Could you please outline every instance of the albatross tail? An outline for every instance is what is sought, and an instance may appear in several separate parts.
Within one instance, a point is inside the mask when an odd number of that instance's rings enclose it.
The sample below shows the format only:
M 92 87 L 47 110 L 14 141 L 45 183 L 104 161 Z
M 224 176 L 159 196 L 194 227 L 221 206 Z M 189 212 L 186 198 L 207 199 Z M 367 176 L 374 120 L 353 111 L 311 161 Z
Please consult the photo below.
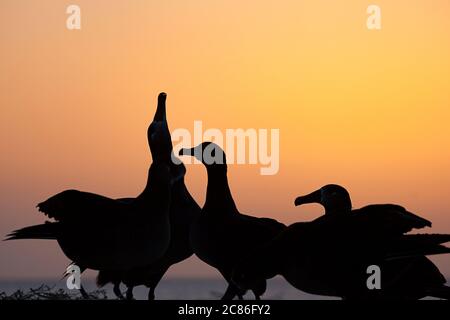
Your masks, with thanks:
M 31 226 L 16 230 L 7 235 L 5 240 L 32 239 L 45 239 L 52 240 L 56 239 L 58 228 L 58 223 L 46 223 L 43 224 Z
M 397 242 L 392 245 L 388 254 L 388 258 L 394 259 L 406 257 L 410 256 L 414 256 L 444 254 L 450 253 L 450 248 L 443 245 L 445 243 L 450 241 L 450 235 L 446 234 L 413 234 L 411 235 L 405 235 L 400 238 Z
M 450 300 L 450 287 L 443 285 L 443 286 L 431 289 L 428 290 L 428 295 L 432 297 L 448 300 Z

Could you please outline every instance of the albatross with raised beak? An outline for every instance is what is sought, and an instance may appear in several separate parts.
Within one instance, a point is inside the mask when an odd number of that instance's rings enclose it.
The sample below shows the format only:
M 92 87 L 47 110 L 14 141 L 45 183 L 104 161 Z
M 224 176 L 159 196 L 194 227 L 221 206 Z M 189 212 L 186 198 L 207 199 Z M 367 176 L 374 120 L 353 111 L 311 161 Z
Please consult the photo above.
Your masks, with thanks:
M 146 186 L 143 192 L 135 198 L 119 199 L 112 199 L 91 193 L 74 190 L 66 190 L 39 204 L 38 207 L 46 216 L 57 221 L 24 228 L 15 231 L 8 235 L 6 240 L 27 239 L 48 239 L 57 240 L 65 255 L 81 268 L 82 272 L 88 268 L 98 270 L 110 270 L 116 272 L 137 268 L 150 264 L 162 258 L 169 247 L 170 239 L 170 229 L 169 213 L 172 176 L 166 163 L 157 159 L 150 167 Z M 153 144 L 164 149 L 164 137 L 159 129 L 152 133 Z M 121 292 L 115 288 L 116 295 Z
M 200 215 L 200 208 L 188 191 L 184 181 L 184 177 L 186 173 L 186 169 L 184 165 L 176 159 L 172 152 L 172 143 L 167 121 L 166 110 L 166 93 L 159 93 L 157 107 L 153 120 L 149 126 L 147 132 L 147 137 L 153 160 L 164 162 L 170 169 L 172 179 L 170 211 L 169 211 L 171 238 L 169 246 L 167 250 L 162 257 L 153 263 L 142 267 L 122 271 L 108 270 L 101 270 L 98 275 L 97 279 L 97 283 L 100 287 L 110 282 L 114 284 L 114 292 L 118 298 L 124 298 L 120 290 L 120 283 L 123 282 L 127 287 L 126 299 L 133 299 L 133 287 L 140 285 L 144 285 L 149 288 L 148 297 L 149 301 L 155 299 L 155 290 L 159 282 L 170 267 L 190 257 L 193 253 L 189 240 L 189 236 L 191 224 Z M 127 201 L 131 199 L 121 199 Z

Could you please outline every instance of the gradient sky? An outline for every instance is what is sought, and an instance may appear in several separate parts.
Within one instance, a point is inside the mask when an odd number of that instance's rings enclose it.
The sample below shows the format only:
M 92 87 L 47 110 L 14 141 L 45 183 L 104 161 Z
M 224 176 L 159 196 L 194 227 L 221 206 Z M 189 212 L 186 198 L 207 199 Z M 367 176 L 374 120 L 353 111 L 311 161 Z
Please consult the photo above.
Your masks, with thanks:
M 450 4 L 448 0 L 344 1 L 306 0 L 257 1 L 203 0 L 184 1 L 60 0 L 0 0 L 0 7 L 0 221 L 0 237 L 19 227 L 44 222 L 44 217 L 34 208 L 37 203 L 66 188 L 75 188 L 115 197 L 136 196 L 145 184 L 147 168 L 151 160 L 147 147 L 146 130 L 155 110 L 157 93 L 168 92 L 168 114 L 170 127 L 193 129 L 193 120 L 202 120 L 204 128 L 280 128 L 280 172 L 274 176 L 260 176 L 259 165 L 233 165 L 229 167 L 229 182 L 240 211 L 257 216 L 271 216 L 286 223 L 312 219 L 322 212 L 319 206 L 293 207 L 294 198 L 328 183 L 340 183 L 351 192 L 355 208 L 372 203 L 397 203 L 433 221 L 433 229 L 426 232 L 450 232 Z M 69 261 L 52 241 L 0 242 L 0 278 L 31 278 L 60 276 Z M 194 196 L 202 205 L 205 197 L 206 175 L 202 165 L 188 166 L 187 183 Z M 195 258 L 170 270 L 170 276 L 216 276 L 216 272 Z M 382 9 L 382 31 L 369 31 L 366 27 L 366 7 L 373 2 Z M 65 9 L 70 3 L 81 6 L 82 30 L 67 31 Z M 450 278 L 450 257 L 434 258 L 444 274 Z

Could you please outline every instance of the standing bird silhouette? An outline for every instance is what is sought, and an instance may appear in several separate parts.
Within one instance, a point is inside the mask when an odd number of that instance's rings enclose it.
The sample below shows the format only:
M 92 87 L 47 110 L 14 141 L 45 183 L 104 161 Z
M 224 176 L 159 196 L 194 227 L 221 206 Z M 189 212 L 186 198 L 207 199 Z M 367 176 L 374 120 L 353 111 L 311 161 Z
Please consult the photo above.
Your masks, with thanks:
M 372 297 L 384 299 L 419 299 L 428 296 L 432 296 L 449 299 L 450 297 L 450 292 L 449 288 L 445 286 L 446 280 L 437 267 L 426 257 L 422 255 L 406 257 L 384 261 L 379 267 L 382 271 L 381 284 L 381 290 L 376 290 L 371 292 Z M 331 184 L 322 187 L 318 190 L 307 195 L 299 197 L 295 200 L 295 206 L 311 203 L 318 203 L 325 207 L 325 215 L 329 215 L 352 214 L 352 204 L 350 195 L 346 189 L 339 185 Z M 403 224 L 404 233 L 410 231 L 411 223 L 415 221 L 415 227 L 419 228 L 427 226 L 431 228 L 431 222 L 414 215 L 405 214 L 405 219 L 398 222 Z M 375 210 L 381 214 L 386 214 L 390 211 L 406 212 L 404 208 L 393 205 L 373 205 L 355 211 L 359 214 L 364 214 L 364 210 Z M 411 218 L 410 222 L 407 222 L 407 217 Z M 397 228 L 402 229 L 399 225 Z
M 105 269 L 112 270 L 125 270 L 149 264 L 161 258 L 169 246 L 170 236 L 169 209 L 170 201 L 170 174 L 169 169 L 164 163 L 153 163 L 150 167 L 146 186 L 142 193 L 130 202 L 126 202 L 112 199 L 96 194 L 74 190 L 66 190 L 37 205 L 39 210 L 55 221 L 19 229 L 9 234 L 6 240 L 27 239 L 44 239 L 57 240 L 64 254 L 83 270 L 87 268 L 97 270 Z
M 50 239 L 57 240 L 66 256 L 79 266 L 82 272 L 88 268 L 98 270 L 110 270 L 116 272 L 147 265 L 160 259 L 169 247 L 170 235 L 169 209 L 172 177 L 168 165 L 158 159 L 150 167 L 146 186 L 143 192 L 135 198 L 113 199 L 95 194 L 73 190 L 66 190 L 39 204 L 38 208 L 50 218 L 54 218 L 57 222 L 50 222 L 17 230 L 8 235 L 6 240 L 27 239 Z M 152 143 L 160 149 L 164 148 L 165 138 L 159 129 L 152 133 Z M 118 286 L 113 289 L 116 294 L 121 294 Z M 82 288 L 81 292 L 85 298 L 89 298 Z
M 98 285 L 102 286 L 110 282 L 114 284 L 114 291 L 117 297 L 123 298 L 122 294 L 119 288 L 121 281 L 127 286 L 127 290 L 126 299 L 133 299 L 133 287 L 140 285 L 144 285 L 149 288 L 148 299 L 152 301 L 155 297 L 155 289 L 166 272 L 172 265 L 182 261 L 190 257 L 193 253 L 189 240 L 189 235 L 192 222 L 199 216 L 201 209 L 190 194 L 185 184 L 184 179 L 186 172 L 185 166 L 172 154 L 172 143 L 166 115 L 166 93 L 160 93 L 158 97 L 158 103 L 154 118 L 149 127 L 147 132 L 147 136 L 149 145 L 153 159 L 167 164 L 170 169 L 172 180 L 170 211 L 169 211 L 171 238 L 168 249 L 161 258 L 151 264 L 142 267 L 124 271 L 106 270 L 101 270 L 98 275 L 97 280 Z M 132 201 L 129 199 L 121 199 L 127 201 Z M 154 137 L 159 137 L 156 141 Z
M 407 211 L 403 207 L 396 205 L 371 205 L 351 212 L 351 201 L 347 191 L 332 185 L 324 189 L 296 199 L 296 205 L 312 202 L 320 202 L 326 209 L 326 214 L 310 222 L 301 222 L 292 224 L 271 242 L 250 256 L 236 267 L 232 280 L 240 287 L 246 287 L 257 281 L 262 277 L 268 279 L 278 274 L 283 276 L 289 283 L 298 289 L 313 294 L 341 297 L 345 299 L 358 299 L 419 298 L 418 291 L 412 291 L 405 296 L 400 296 L 398 290 L 405 278 L 400 278 L 411 271 L 404 267 L 404 259 L 415 260 L 417 271 L 421 269 L 430 271 L 423 278 L 415 279 L 421 283 L 436 283 L 428 288 L 427 294 L 448 298 L 448 287 L 443 286 L 441 274 L 423 259 L 423 255 L 449 253 L 450 249 L 441 244 L 450 241 L 450 235 L 432 234 L 405 235 L 407 231 L 432 225 L 429 221 Z M 367 285 L 367 268 L 373 264 L 381 267 L 381 279 L 386 278 L 382 285 L 382 290 L 370 290 Z M 417 289 L 409 283 L 409 288 Z M 414 275 L 420 276 L 420 273 L 413 272 Z M 254 272 L 256 266 L 260 267 Z
M 206 166 L 208 180 L 206 196 L 206 200 L 199 217 L 193 224 L 191 231 L 191 244 L 196 255 L 203 261 L 216 268 L 229 283 L 228 288 L 222 299 L 232 299 L 237 295 L 240 299 L 247 290 L 252 290 L 257 300 L 266 290 L 266 280 L 262 278 L 258 279 L 250 286 L 238 288 L 231 282 L 232 271 L 235 265 L 257 247 L 263 245 L 285 229 L 285 225 L 273 219 L 252 217 L 240 213 L 235 204 L 228 184 L 226 158 L 225 154 L 221 148 L 212 142 L 204 142 L 196 147 L 189 149 L 180 149 L 179 155 L 185 155 L 194 156 Z

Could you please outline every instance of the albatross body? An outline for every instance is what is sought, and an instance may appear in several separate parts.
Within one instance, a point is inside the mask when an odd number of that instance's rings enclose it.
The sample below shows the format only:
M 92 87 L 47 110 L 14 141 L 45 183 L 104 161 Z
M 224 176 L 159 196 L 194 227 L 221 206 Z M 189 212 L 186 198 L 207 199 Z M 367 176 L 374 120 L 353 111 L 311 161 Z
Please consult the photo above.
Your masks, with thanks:
M 168 166 L 158 163 L 153 163 L 149 170 L 147 184 L 143 192 L 130 203 L 112 199 L 96 194 L 74 190 L 67 190 L 60 193 L 39 204 L 38 209 L 50 218 L 56 221 L 21 229 L 13 232 L 9 235 L 8 240 L 17 239 L 53 239 L 57 241 L 65 255 L 81 267 L 98 270 L 103 268 L 119 270 L 142 266 L 153 262 L 160 258 L 168 248 L 170 239 L 169 209 L 170 201 L 170 176 Z
M 121 199 L 114 199 L 91 193 L 74 190 L 66 190 L 52 197 L 38 205 L 39 210 L 52 219 L 56 221 L 21 229 L 13 232 L 9 235 L 7 240 L 20 239 L 50 239 L 57 240 L 65 255 L 83 270 L 87 269 L 104 270 L 126 270 L 150 264 L 160 259 L 169 247 L 170 239 L 170 224 L 169 219 L 170 193 L 172 178 L 169 167 L 164 162 L 157 159 L 151 165 L 148 172 L 147 183 L 142 193 L 135 198 Z M 163 148 L 165 142 L 163 134 L 159 131 L 155 131 L 152 136 L 153 142 L 159 148 Z
M 296 205 L 317 201 L 325 206 L 328 211 L 325 215 L 310 222 L 300 222 L 291 225 L 275 239 L 237 267 L 233 279 L 239 286 L 247 286 L 261 277 L 270 278 L 278 274 L 282 275 L 291 285 L 303 291 L 314 294 L 341 297 L 345 299 L 367 299 L 371 298 L 390 299 L 417 299 L 425 294 L 448 298 L 448 288 L 444 286 L 445 280 L 434 265 L 422 255 L 448 253 L 450 249 L 441 244 L 450 240 L 450 235 L 425 234 L 421 235 L 406 235 L 410 230 L 423 228 L 432 225 L 429 221 L 415 215 L 396 205 L 372 205 L 348 212 L 352 205 L 341 199 L 333 199 L 335 189 L 328 193 L 316 192 L 305 197 L 297 198 Z M 368 275 L 367 270 L 372 264 L 381 268 L 381 290 L 369 290 L 367 286 Z M 343 204 L 342 208 L 348 211 L 340 212 L 337 204 Z M 255 275 L 255 265 L 262 266 Z M 428 282 L 428 286 L 424 292 L 423 285 Z M 412 280 L 412 274 L 418 278 Z M 428 272 L 420 274 L 419 270 Z
M 444 286 L 446 280 L 437 267 L 425 255 L 414 255 L 395 259 L 390 259 L 381 263 L 380 267 L 382 271 L 381 284 L 382 289 L 377 291 L 371 291 L 370 296 L 378 298 L 389 299 L 417 299 L 422 298 L 428 295 L 439 295 L 448 289 Z M 305 196 L 298 197 L 295 202 L 298 205 L 314 202 L 322 204 L 325 209 L 325 215 L 367 214 L 372 211 L 374 215 L 389 215 L 402 214 L 403 219 L 396 220 L 392 218 L 386 221 L 391 228 L 389 232 L 391 234 L 398 232 L 406 233 L 415 228 L 431 227 L 431 222 L 418 216 L 408 212 L 402 206 L 392 205 L 372 205 L 352 211 L 352 205 L 350 196 L 347 190 L 340 185 L 327 185 L 312 193 Z M 435 240 L 440 238 L 445 239 L 447 235 L 423 235 L 421 239 L 430 238 Z M 374 229 L 381 227 L 374 222 L 372 222 Z M 440 247 L 437 253 L 441 250 L 445 251 L 447 249 Z M 420 242 L 420 237 L 416 243 Z
M 242 214 L 238 210 L 232 197 L 227 178 L 227 169 L 225 155 L 222 149 L 213 143 L 206 142 L 194 148 L 181 150 L 179 155 L 189 155 L 194 156 L 204 164 L 207 170 L 208 180 L 206 199 L 200 215 L 194 222 L 192 226 L 190 239 L 194 251 L 199 258 L 219 271 L 230 285 L 223 299 L 231 299 L 236 295 L 241 296 L 247 290 L 252 290 L 257 299 L 263 294 L 266 288 L 266 282 L 264 278 L 259 279 L 253 284 L 240 290 L 231 283 L 231 277 L 234 266 L 256 248 L 263 245 L 276 236 L 285 226 L 275 220 L 266 218 L 258 218 Z M 208 155 L 212 155 L 217 161 L 209 161 Z
M 184 179 L 186 172 L 185 166 L 175 158 L 172 152 L 173 148 L 170 133 L 168 126 L 166 112 L 166 93 L 160 93 L 158 97 L 158 102 L 156 111 L 153 120 L 149 126 L 147 132 L 148 141 L 153 160 L 164 162 L 169 167 L 172 181 L 171 192 L 171 199 L 169 213 L 171 238 L 167 251 L 157 260 L 150 264 L 137 268 L 121 271 L 101 270 L 97 278 L 98 285 L 102 286 L 110 282 L 114 284 L 114 291 L 119 298 L 123 298 L 118 285 L 122 282 L 128 287 L 127 292 L 127 298 L 132 300 L 133 296 L 132 291 L 135 286 L 144 285 L 149 288 L 148 298 L 151 300 L 155 298 L 155 289 L 167 270 L 173 265 L 190 257 L 193 253 L 189 240 L 190 229 L 192 223 L 199 215 L 201 209 L 190 194 L 185 184 Z M 133 199 L 126 199 L 127 202 Z
M 169 212 L 170 230 L 171 238 L 168 248 L 160 258 L 150 264 L 136 268 L 118 271 L 116 270 L 101 270 L 98 275 L 97 279 L 97 283 L 100 287 L 110 282 L 114 284 L 115 288 L 114 292 L 119 298 L 123 298 L 119 288 L 120 283 L 124 283 L 127 287 L 127 299 L 133 299 L 132 291 L 135 286 L 144 285 L 149 288 L 148 298 L 152 301 L 155 297 L 155 290 L 159 282 L 170 267 L 192 256 L 193 252 L 189 240 L 190 229 L 192 221 L 197 217 L 200 212 L 200 208 L 196 203 L 189 193 L 184 183 L 184 178 L 180 177 L 171 187 L 171 200 Z M 179 170 L 178 175 L 184 176 L 185 172 L 184 164 L 176 167 Z

